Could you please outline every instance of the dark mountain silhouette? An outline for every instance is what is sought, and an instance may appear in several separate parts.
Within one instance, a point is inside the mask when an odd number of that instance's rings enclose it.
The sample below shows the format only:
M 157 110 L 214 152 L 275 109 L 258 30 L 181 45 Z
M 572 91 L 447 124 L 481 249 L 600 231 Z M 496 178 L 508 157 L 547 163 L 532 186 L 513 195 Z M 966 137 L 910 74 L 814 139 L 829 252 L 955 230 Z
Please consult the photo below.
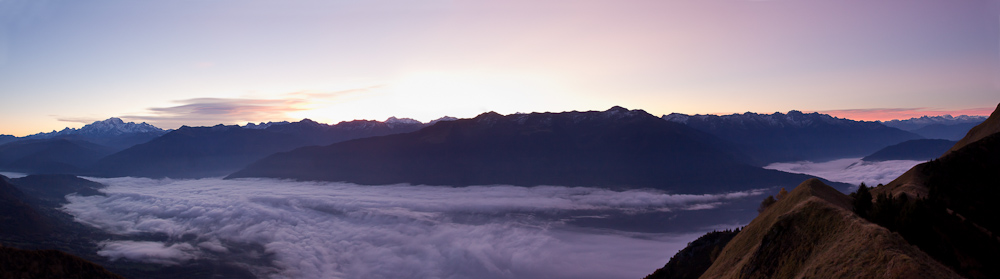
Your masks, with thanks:
M 359 120 L 331 125 L 321 124 L 308 119 L 297 122 L 270 126 L 264 129 L 246 128 L 238 126 L 190 127 L 185 126 L 146 143 L 137 145 L 101 159 L 93 169 L 92 174 L 100 176 L 119 176 L 191 178 L 222 176 L 232 173 L 259 159 L 271 154 L 309 145 L 324 145 L 351 139 L 415 131 L 425 125 L 419 123 L 411 124 Z
M 0 237 L 16 237 L 30 239 L 40 238 L 51 230 L 51 222 L 37 210 L 34 206 L 30 205 L 32 198 L 26 195 L 10 182 L 9 178 L 0 175 L 0 225 Z
M 0 145 L 0 169 L 28 173 L 78 173 L 103 157 L 113 153 L 113 149 L 108 147 L 81 140 L 64 138 L 44 139 L 22 140 Z
M 109 271 L 103 267 L 79 257 L 55 250 L 25 250 L 9 247 L 0 246 L 0 278 L 37 278 L 41 279 L 48 278 L 56 279 L 71 278 L 109 278 L 113 279 L 124 278 Z
M 20 138 L 10 135 L 0 135 L 0 145 L 15 141 L 20 140 Z
M 606 111 L 517 114 L 504 116 L 493 112 L 482 114 L 474 118 L 438 123 L 416 132 L 348 141 L 322 147 L 307 147 L 269 156 L 228 177 L 254 177 L 286 178 L 308 180 L 343 181 L 369 185 L 401 183 L 460 186 L 498 184 L 525 185 L 562 185 L 622 188 L 654 188 L 685 192 L 715 192 L 756 187 L 770 187 L 777 183 L 790 183 L 805 176 L 767 170 L 744 164 L 748 159 L 719 139 L 680 124 L 664 121 L 643 111 L 616 107 Z
M 982 122 L 976 122 L 972 123 L 966 123 L 946 125 L 947 124 L 936 124 L 928 125 L 918 129 L 912 130 L 910 132 L 917 134 L 929 139 L 944 139 L 954 141 L 960 140 L 972 128 Z
M 746 113 L 720 116 L 712 115 L 695 115 L 691 116 L 677 113 L 663 116 L 665 120 L 681 123 L 716 136 L 737 145 L 747 154 L 756 159 L 755 163 L 762 165 L 773 162 L 808 160 L 812 161 L 865 156 L 882 148 L 908 140 L 922 138 L 915 134 L 886 126 L 879 123 L 836 118 L 825 114 L 791 111 L 786 114 L 779 113 L 767 114 Z
M 870 162 L 878 161 L 899 160 L 928 160 L 936 158 L 948 150 L 949 148 L 957 143 L 956 141 L 937 139 L 921 139 L 917 140 L 912 140 L 886 147 L 861 159 Z
M 61 175 L 30 175 L 25 177 L 10 179 L 11 183 L 24 193 L 32 197 L 39 202 L 41 206 L 58 207 L 68 202 L 65 198 L 66 195 L 75 194 L 82 196 L 105 195 L 97 190 L 103 188 L 103 184 L 77 177 L 78 176 L 59 174 Z

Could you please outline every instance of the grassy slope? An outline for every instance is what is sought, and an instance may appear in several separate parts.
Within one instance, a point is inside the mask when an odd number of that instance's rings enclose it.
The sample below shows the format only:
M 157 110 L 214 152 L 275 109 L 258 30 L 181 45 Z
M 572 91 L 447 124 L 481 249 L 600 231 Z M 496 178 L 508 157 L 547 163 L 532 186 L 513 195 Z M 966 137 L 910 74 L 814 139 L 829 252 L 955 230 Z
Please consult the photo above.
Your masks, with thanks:
M 700 278 L 811 278 L 815 277 L 834 278 L 961 278 L 959 276 L 905 241 L 902 237 L 859 217 L 850 211 L 849 197 L 815 179 L 811 179 L 802 183 L 788 195 L 764 211 L 739 233 L 723 250 L 717 260 Z

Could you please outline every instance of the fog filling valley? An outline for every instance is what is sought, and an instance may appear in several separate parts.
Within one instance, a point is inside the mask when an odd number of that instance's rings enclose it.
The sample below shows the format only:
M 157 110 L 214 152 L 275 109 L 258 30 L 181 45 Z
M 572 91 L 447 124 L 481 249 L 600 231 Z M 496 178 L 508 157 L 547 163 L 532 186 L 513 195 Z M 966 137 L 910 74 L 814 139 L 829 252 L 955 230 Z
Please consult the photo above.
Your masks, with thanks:
M 831 181 L 847 183 L 852 185 L 854 190 L 862 182 L 869 186 L 874 186 L 880 184 L 887 184 L 914 166 L 925 161 L 905 160 L 894 160 L 873 162 L 863 161 L 859 158 L 848 158 L 822 162 L 815 162 L 807 161 L 772 163 L 763 168 L 795 173 L 817 176 Z
M 124 237 L 101 242 L 98 254 L 114 259 L 178 266 L 192 260 L 216 260 L 242 267 L 262 278 L 639 278 L 666 263 L 670 256 L 706 231 L 737 227 L 757 214 L 750 209 L 765 195 L 765 190 L 703 195 L 681 195 L 652 190 L 613 191 L 595 188 L 546 186 L 531 187 L 495 186 L 450 187 L 399 185 L 373 186 L 325 182 L 300 182 L 266 179 L 221 180 L 217 179 L 184 180 L 131 178 L 91 179 L 109 186 L 101 190 L 106 196 L 68 196 L 69 203 L 63 209 L 81 222 Z M 736 219 L 698 217 L 703 215 L 726 216 L 726 212 L 739 212 Z M 615 225 L 643 223 L 654 231 Z

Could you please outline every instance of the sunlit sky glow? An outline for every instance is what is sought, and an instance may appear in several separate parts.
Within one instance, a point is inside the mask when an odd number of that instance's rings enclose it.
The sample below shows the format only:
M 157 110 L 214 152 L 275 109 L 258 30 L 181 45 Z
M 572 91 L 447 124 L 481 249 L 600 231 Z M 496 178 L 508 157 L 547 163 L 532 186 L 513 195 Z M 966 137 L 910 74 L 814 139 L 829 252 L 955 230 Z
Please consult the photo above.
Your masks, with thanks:
M 393 115 L 427 121 L 443 116 L 470 117 L 489 110 L 501 113 L 607 109 L 615 104 L 655 114 L 817 111 L 863 120 L 906 118 L 928 114 L 986 114 L 1000 102 L 1000 4 L 996 1 L 895 0 L 875 1 L 849 0 L 505 1 L 310 1 L 218 0 L 136 1 L 114 0 L 74 1 L 0 0 L 0 134 L 23 135 L 81 125 L 115 116 L 172 129 L 184 125 L 244 124 L 250 122 L 309 119 L 329 123 L 357 119 L 383 120 Z

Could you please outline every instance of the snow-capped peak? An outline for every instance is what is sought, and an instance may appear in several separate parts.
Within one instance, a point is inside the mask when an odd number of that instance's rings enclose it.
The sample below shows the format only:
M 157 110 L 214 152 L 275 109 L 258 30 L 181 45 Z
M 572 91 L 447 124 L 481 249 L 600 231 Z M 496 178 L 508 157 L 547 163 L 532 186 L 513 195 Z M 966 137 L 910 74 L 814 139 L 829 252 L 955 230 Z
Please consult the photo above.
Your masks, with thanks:
M 389 124 L 421 124 L 423 123 L 419 121 L 411 118 L 398 118 L 394 116 L 393 116 L 384 121 L 384 123 Z
M 251 122 L 248 122 L 245 126 L 244 124 L 243 128 L 248 129 L 265 129 L 269 127 L 274 126 L 289 124 L 290 122 L 286 121 L 283 121 L 279 122 L 260 122 L 259 124 L 255 124 Z
M 459 119 L 455 117 L 445 116 L 443 116 L 443 117 L 433 120 L 432 120 L 427 124 L 432 124 L 443 121 L 454 121 Z
M 108 136 L 117 136 L 125 134 L 150 133 L 161 133 L 166 131 L 144 122 L 140 123 L 130 122 L 124 122 L 121 118 L 113 117 L 108 119 L 91 123 L 86 125 L 79 129 L 67 128 L 57 132 L 55 131 L 48 133 L 40 133 L 28 136 L 30 138 L 50 138 L 59 136 L 76 135 L 93 136 L 97 137 Z

